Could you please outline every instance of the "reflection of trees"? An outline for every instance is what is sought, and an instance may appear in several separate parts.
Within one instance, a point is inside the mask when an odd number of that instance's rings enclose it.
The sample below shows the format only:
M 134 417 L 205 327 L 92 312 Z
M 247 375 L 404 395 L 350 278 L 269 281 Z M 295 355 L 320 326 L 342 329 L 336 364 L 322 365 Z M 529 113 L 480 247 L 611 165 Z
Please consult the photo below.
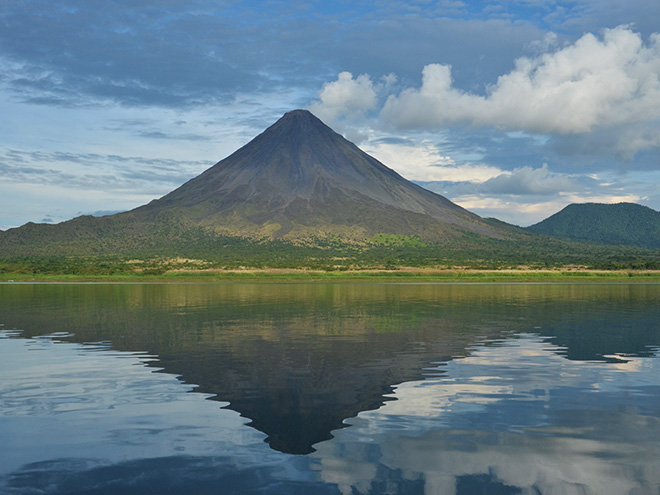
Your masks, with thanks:
M 591 328 L 587 341 L 599 341 L 598 354 L 613 354 L 622 344 L 615 327 L 599 332 L 599 325 L 625 309 L 650 322 L 658 316 L 658 290 L 653 286 L 591 286 L 330 285 L 116 285 L 0 286 L 0 317 L 7 328 L 23 328 L 26 335 L 72 332 L 74 342 L 110 341 L 117 350 L 143 351 L 160 356 L 159 366 L 229 403 L 231 408 L 251 419 L 254 427 L 268 434 L 273 447 L 286 452 L 308 453 L 314 443 L 327 439 L 349 417 L 380 406 L 395 384 L 421 378 L 429 363 L 467 356 L 471 344 L 531 330 L 554 338 L 558 344 L 566 345 L 569 358 L 583 328 Z M 642 332 L 629 331 L 625 338 L 625 353 L 636 353 L 660 342 L 658 329 L 649 323 Z M 591 357 L 580 350 L 578 357 Z

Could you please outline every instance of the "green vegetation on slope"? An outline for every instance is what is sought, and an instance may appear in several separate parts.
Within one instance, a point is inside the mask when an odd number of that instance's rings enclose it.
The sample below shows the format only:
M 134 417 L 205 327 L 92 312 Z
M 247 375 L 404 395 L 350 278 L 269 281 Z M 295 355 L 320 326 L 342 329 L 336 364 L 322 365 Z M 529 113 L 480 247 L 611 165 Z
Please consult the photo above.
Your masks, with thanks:
M 534 232 L 577 241 L 609 245 L 624 245 L 642 248 L 660 249 L 660 213 L 645 206 L 630 203 L 610 204 L 586 203 L 588 204 L 573 204 L 539 223 L 528 228 Z
M 511 239 L 490 239 L 472 233 L 440 243 L 423 242 L 414 236 L 377 235 L 363 243 L 348 243 L 337 237 L 327 237 L 304 243 L 293 243 L 285 240 L 259 239 L 221 235 L 198 227 L 158 228 L 158 223 L 129 231 L 110 229 L 104 233 L 101 228 L 83 237 L 61 235 L 58 239 L 49 238 L 47 242 L 39 235 L 40 225 L 20 232 L 26 234 L 19 238 L 0 237 L 0 273 L 36 274 L 119 275 L 157 275 L 177 270 L 297 269 L 326 272 L 356 270 L 396 270 L 404 267 L 449 269 L 458 268 L 497 270 L 524 266 L 533 269 L 576 266 L 592 269 L 619 270 L 635 269 L 646 270 L 660 269 L 660 251 L 625 247 L 616 247 L 580 244 L 528 233 L 521 229 L 511 228 Z

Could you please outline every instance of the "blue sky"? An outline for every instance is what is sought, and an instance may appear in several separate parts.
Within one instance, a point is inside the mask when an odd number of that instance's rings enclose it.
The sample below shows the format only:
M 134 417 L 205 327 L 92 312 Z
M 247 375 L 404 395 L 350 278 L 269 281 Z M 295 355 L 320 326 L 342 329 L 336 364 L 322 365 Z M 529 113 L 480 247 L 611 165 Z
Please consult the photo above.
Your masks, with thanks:
M 0 0 L 0 230 L 29 222 L 58 222 L 83 214 L 120 211 L 136 207 L 169 192 L 243 145 L 289 110 L 304 107 L 399 173 L 483 216 L 492 216 L 519 225 L 530 225 L 574 202 L 637 202 L 660 210 L 660 3 L 655 0 L 620 0 L 399 1 L 303 2 L 128 0 Z

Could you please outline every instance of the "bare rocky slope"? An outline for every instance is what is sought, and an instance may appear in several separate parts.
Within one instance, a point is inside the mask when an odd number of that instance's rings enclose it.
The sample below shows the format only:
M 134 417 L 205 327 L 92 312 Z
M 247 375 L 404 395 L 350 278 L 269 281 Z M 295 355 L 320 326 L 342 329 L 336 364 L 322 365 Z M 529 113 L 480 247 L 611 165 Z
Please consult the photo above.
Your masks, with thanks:
M 490 237 L 503 236 L 477 216 L 446 199 L 408 181 L 336 133 L 308 111 L 296 110 L 288 113 L 245 146 L 203 173 L 162 198 L 134 211 L 135 216 L 148 217 L 170 212 L 189 221 L 223 233 L 293 239 L 334 234 L 346 239 L 356 240 L 379 233 L 414 235 L 430 240 L 437 240 L 466 231 Z

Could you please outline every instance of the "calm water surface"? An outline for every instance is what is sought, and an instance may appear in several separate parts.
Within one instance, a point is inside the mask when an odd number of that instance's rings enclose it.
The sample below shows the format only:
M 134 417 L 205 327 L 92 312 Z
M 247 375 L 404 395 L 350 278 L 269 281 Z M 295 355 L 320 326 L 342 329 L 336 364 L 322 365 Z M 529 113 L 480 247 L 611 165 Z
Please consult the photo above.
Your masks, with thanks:
M 500 494 L 660 494 L 660 285 L 8 285 L 0 285 L 0 494 Z

